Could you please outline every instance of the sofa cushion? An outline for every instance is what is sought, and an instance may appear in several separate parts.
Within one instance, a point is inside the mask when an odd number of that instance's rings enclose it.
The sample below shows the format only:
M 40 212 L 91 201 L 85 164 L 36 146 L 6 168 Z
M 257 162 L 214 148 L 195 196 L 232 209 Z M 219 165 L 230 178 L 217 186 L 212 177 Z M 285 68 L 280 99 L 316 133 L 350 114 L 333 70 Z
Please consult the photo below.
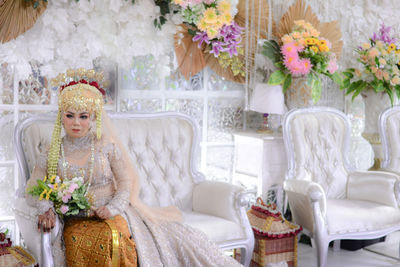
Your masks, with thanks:
M 195 212 L 183 212 L 184 223 L 185 223 L 194 228 L 200 230 L 206 234 L 212 241 L 218 244 L 219 243 L 233 240 L 246 238 L 242 227 L 238 224 L 219 217 L 203 214 Z
M 367 201 L 340 199 L 329 199 L 327 202 L 327 215 L 326 213 L 329 234 L 337 234 L 363 232 L 384 229 L 398 224 L 400 220 L 400 209 L 389 206 L 385 206 L 381 204 Z

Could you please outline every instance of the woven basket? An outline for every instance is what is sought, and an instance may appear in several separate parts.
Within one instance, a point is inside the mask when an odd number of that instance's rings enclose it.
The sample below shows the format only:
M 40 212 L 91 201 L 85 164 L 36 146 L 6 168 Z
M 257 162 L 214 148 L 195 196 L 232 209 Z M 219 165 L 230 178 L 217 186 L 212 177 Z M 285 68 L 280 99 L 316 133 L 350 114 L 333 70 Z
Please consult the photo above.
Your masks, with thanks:
M 297 235 L 302 229 L 302 227 L 286 220 L 276 208 L 276 205 L 265 205 L 261 198 L 257 198 L 257 203 L 251 207 L 247 214 L 255 236 L 255 245 L 250 266 L 257 267 L 263 267 L 269 263 L 276 263 L 286 261 L 289 266 L 297 267 Z M 235 249 L 234 254 L 235 258 L 240 259 L 240 251 Z

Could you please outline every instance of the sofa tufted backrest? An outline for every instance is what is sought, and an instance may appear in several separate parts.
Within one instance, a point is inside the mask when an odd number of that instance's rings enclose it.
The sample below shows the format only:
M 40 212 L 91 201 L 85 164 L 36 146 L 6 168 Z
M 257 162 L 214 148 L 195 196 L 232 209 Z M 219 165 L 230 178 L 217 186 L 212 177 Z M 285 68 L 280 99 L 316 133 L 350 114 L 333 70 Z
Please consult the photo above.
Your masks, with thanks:
M 400 172 L 400 106 L 395 106 L 384 111 L 380 117 L 380 133 L 382 141 L 383 149 L 383 155 L 384 159 L 381 167 L 397 172 Z
M 198 144 L 197 132 L 197 125 L 188 117 L 182 114 L 176 113 L 138 114 L 119 113 L 110 115 L 122 142 L 126 147 L 138 172 L 140 179 L 140 198 L 147 204 L 153 206 L 163 206 L 174 205 L 184 210 L 191 209 L 193 184 L 198 180 L 202 179 L 201 175 L 194 170 L 194 158 L 195 150 Z M 35 162 L 36 157 L 50 142 L 55 116 L 40 117 L 29 118 L 18 125 L 15 134 L 20 136 L 20 149 L 17 153 L 21 168 L 26 169 L 23 173 L 23 182 L 27 180 Z
M 288 153 L 288 159 L 290 163 L 289 178 L 304 179 L 311 180 L 321 185 L 326 194 L 327 198 L 345 198 L 347 178 L 348 173 L 344 161 L 344 142 L 346 137 L 347 125 L 345 120 L 335 112 L 321 108 L 321 110 L 311 108 L 297 111 L 286 118 L 285 123 L 285 138 L 285 142 Z

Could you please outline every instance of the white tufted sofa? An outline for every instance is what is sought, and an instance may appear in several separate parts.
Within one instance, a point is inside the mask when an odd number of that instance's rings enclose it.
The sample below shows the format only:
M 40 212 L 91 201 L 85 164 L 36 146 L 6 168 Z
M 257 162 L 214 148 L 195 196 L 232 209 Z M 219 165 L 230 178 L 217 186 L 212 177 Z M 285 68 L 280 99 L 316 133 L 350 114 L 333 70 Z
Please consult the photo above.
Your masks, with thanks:
M 383 160 L 381 163 L 381 168 L 393 172 L 400 173 L 400 106 L 393 106 L 395 107 L 388 108 L 382 112 L 379 118 L 379 131 L 382 143 Z
M 369 239 L 381 237 L 400 229 L 400 216 L 399 201 L 400 177 L 392 173 L 378 171 L 362 172 L 355 172 L 349 164 L 347 153 L 350 136 L 350 122 L 346 115 L 337 110 L 324 107 L 315 107 L 303 109 L 293 110 L 286 114 L 284 118 L 283 132 L 285 145 L 287 151 L 289 167 L 284 186 L 288 198 L 291 211 L 296 222 L 303 226 L 304 232 L 312 238 L 317 250 L 318 266 L 323 267 L 328 265 L 326 259 L 329 242 L 333 240 L 348 239 Z
M 188 116 L 176 113 L 135 114 L 125 113 L 115 113 L 110 116 L 122 141 L 127 148 L 137 168 L 141 181 L 140 197 L 147 204 L 153 206 L 162 206 L 175 205 L 183 211 L 184 217 L 184 222 L 205 232 L 208 237 L 223 249 L 241 248 L 243 257 L 242 261 L 247 267 L 251 259 L 254 243 L 254 237 L 244 209 L 247 203 L 246 196 L 241 188 L 227 183 L 206 181 L 204 175 L 197 171 L 195 166 L 196 152 L 199 146 L 199 132 L 197 124 Z M 39 258 L 41 253 L 37 245 L 40 241 L 37 236 L 32 236 L 32 221 L 36 222 L 37 215 L 35 210 L 26 206 L 23 196 L 24 186 L 35 163 L 35 159 L 38 154 L 50 141 L 55 115 L 41 115 L 27 118 L 18 124 L 15 131 L 14 139 L 17 156 L 20 168 L 19 197 L 16 201 L 15 209 L 16 219 L 28 248 Z M 41 261 L 48 265 L 52 261 L 44 256 Z M 44 233 L 42 239 L 51 238 Z M 48 249 L 45 248 L 42 254 L 47 254 Z M 46 246 L 46 242 L 41 242 Z

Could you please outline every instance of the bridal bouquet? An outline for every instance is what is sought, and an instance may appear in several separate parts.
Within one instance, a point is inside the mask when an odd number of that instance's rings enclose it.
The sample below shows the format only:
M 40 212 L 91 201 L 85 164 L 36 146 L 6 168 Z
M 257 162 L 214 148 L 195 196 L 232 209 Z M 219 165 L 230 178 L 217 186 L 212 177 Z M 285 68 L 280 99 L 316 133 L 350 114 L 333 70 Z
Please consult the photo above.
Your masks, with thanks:
M 37 196 L 41 200 L 48 200 L 52 202 L 54 206 L 56 213 L 63 217 L 63 216 L 78 215 L 80 211 L 90 210 L 91 205 L 87 193 L 88 185 L 84 182 L 83 177 L 75 177 L 70 180 L 64 179 L 63 181 L 57 176 L 53 176 L 49 178 L 46 177 L 42 180 L 37 180 L 37 185 L 30 187 L 27 192 L 33 196 Z
M 172 0 L 179 8 L 183 21 L 188 28 L 188 32 L 193 38 L 193 42 L 197 42 L 199 48 L 203 48 L 203 44 L 205 44 L 207 52 L 212 54 L 217 58 L 220 65 L 224 68 L 229 67 L 235 76 L 238 75 L 245 76 L 244 63 L 238 56 L 244 54 L 244 50 L 241 45 L 241 35 L 244 29 L 237 24 L 233 19 L 236 12 L 234 7 L 232 7 L 232 2 L 235 6 L 235 1 L 223 0 Z
M 271 74 L 268 83 L 272 85 L 282 84 L 284 93 L 290 87 L 293 77 L 307 76 L 307 84 L 311 87 L 312 93 L 312 98 L 315 104 L 320 99 L 322 88 L 322 83 L 319 75 L 328 76 L 336 82 L 341 81 L 338 73 L 336 72 L 338 68 L 336 61 L 336 55 L 331 51 L 331 44 L 329 40 L 321 36 L 319 31 L 314 28 L 313 25 L 303 20 L 294 21 L 294 26 L 291 32 L 285 35 L 279 40 L 282 44 L 280 45 L 276 42 L 272 40 L 265 41 L 263 47 L 263 54 L 272 60 L 277 70 Z
M 367 42 L 364 43 L 355 50 L 358 55 L 357 61 L 361 63 L 362 66 L 361 70 L 353 68 L 347 69 L 343 74 L 345 75 L 344 84 L 344 88 L 347 89 L 346 94 L 353 93 L 353 99 L 365 89 L 373 89 L 376 93 L 381 92 L 388 94 L 393 106 L 394 94 L 400 97 L 400 73 L 399 69 L 400 65 L 400 49 L 396 44 L 397 40 L 392 36 L 389 35 L 391 28 L 384 25 L 381 25 L 379 32 L 372 35 Z

